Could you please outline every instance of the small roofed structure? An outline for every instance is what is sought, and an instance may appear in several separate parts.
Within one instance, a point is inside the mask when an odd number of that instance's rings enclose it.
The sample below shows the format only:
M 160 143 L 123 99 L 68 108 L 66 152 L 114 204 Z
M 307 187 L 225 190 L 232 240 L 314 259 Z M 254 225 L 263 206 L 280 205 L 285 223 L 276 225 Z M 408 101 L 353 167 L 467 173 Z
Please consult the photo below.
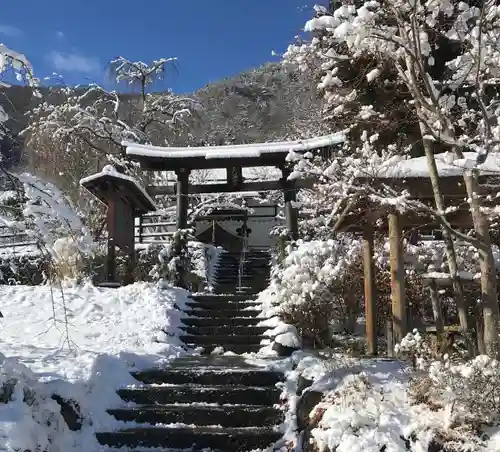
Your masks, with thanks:
M 116 170 L 113 166 L 106 166 L 101 172 L 81 179 L 80 184 L 107 206 L 108 251 L 107 260 L 107 285 L 118 285 L 116 270 L 116 246 L 127 255 L 127 268 L 124 283 L 133 283 L 133 272 L 135 265 L 135 254 L 134 223 L 136 217 L 157 210 L 153 200 L 137 180 Z
M 371 186 L 376 192 L 388 187 L 396 193 L 405 190 L 409 199 L 417 200 L 430 207 L 427 211 L 400 213 L 396 205 L 387 204 L 382 205 L 371 202 L 369 196 L 346 199 L 345 208 L 335 227 L 336 232 L 351 231 L 362 232 L 364 240 L 364 260 L 365 308 L 367 347 L 368 354 L 377 353 L 375 270 L 373 259 L 374 224 L 379 223 L 389 236 L 391 279 L 392 320 L 389 325 L 388 353 L 392 353 L 394 342 L 399 342 L 409 330 L 405 294 L 403 246 L 403 236 L 405 231 L 440 228 L 442 223 L 431 213 L 434 202 L 433 190 L 425 157 L 408 159 L 396 158 L 375 169 L 373 173 L 359 178 L 354 182 L 359 186 Z M 480 171 L 479 182 L 479 194 L 486 197 L 485 205 L 492 206 L 498 205 L 497 196 L 500 191 L 500 153 L 490 153 L 484 163 L 476 166 L 478 153 L 466 152 L 463 159 L 458 160 L 450 153 L 439 154 L 435 156 L 438 170 L 440 187 L 447 207 L 453 208 L 445 214 L 448 224 L 455 229 L 463 230 L 472 229 L 473 224 L 463 179 L 464 172 L 476 168 Z

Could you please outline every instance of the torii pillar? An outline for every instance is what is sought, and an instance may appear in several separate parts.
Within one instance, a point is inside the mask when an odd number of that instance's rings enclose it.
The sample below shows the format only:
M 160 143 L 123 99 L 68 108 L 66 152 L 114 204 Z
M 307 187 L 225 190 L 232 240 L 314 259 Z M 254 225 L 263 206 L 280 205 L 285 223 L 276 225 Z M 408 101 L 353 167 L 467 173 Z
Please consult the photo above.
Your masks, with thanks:
M 190 170 L 183 168 L 176 171 L 177 179 L 176 195 L 177 197 L 177 215 L 176 224 L 177 230 L 183 229 L 187 228 L 188 221 L 189 191 L 189 178 Z
M 399 343 L 403 339 L 407 332 L 407 319 L 405 293 L 405 274 L 404 261 L 403 238 L 401 219 L 399 213 L 390 213 L 388 217 L 390 257 L 391 283 L 392 317 L 393 339 L 395 343 Z
M 293 205 L 296 200 L 296 191 L 295 182 L 288 180 L 288 176 L 292 173 L 287 167 L 281 167 L 282 177 L 281 183 L 284 195 L 285 209 L 286 223 L 288 231 L 289 231 L 290 239 L 294 241 L 298 239 L 298 217 L 297 208 Z

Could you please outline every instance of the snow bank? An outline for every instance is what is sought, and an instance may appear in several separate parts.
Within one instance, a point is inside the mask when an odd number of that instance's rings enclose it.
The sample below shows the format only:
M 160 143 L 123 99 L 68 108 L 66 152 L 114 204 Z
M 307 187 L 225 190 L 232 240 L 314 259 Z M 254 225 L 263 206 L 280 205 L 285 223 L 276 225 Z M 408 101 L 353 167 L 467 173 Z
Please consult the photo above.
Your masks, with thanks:
M 106 409 L 123 405 L 115 391 L 120 387 L 137 383 L 130 374 L 129 370 L 158 366 L 186 353 L 177 337 L 183 308 L 188 294 L 184 290 L 147 283 L 138 283 L 118 289 L 97 288 L 91 285 L 66 285 L 62 290 L 45 286 L 0 286 L 0 296 L 2 300 L 2 351 L 9 359 L 0 360 L 0 379 L 17 381 L 10 403 L 0 405 L 0 443 L 6 445 L 8 451 L 19 450 L 35 450 L 35 445 L 45 446 L 46 438 L 57 430 L 56 443 L 51 446 L 50 451 L 99 451 L 94 432 L 116 428 L 120 423 L 106 413 Z M 51 398 L 52 393 L 78 404 L 83 423 L 81 431 L 71 432 L 62 421 L 58 407 Z M 22 400 L 27 390 L 37 402 L 30 405 Z M 55 421 L 48 427 L 45 421 L 50 417 Z
M 27 365 L 45 380 L 60 378 L 72 381 L 89 379 L 95 359 L 102 354 L 115 355 L 128 351 L 149 356 L 153 360 L 168 358 L 179 353 L 180 345 L 170 343 L 162 330 L 175 331 L 180 321 L 173 304 L 181 305 L 188 293 L 177 289 L 161 289 L 154 284 L 139 283 L 117 289 L 98 288 L 90 284 L 63 287 L 63 290 L 46 286 L 0 286 L 0 297 L 2 301 L 2 341 L 3 351 L 10 356 L 17 356 L 20 362 Z M 67 307 L 68 333 L 66 335 L 64 305 Z M 68 338 L 73 349 L 68 351 Z M 52 295 L 56 306 L 52 306 Z

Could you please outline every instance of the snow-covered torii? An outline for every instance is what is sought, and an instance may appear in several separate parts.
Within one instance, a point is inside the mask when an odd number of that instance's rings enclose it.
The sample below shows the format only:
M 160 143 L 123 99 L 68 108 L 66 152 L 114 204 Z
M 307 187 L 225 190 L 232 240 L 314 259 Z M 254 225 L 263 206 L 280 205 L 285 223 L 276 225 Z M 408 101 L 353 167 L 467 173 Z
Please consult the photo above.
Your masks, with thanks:
M 153 195 L 169 194 L 177 196 L 177 229 L 186 229 L 188 221 L 188 195 L 202 193 L 217 193 L 283 190 L 284 196 L 287 226 L 291 239 L 296 240 L 298 236 L 297 212 L 294 203 L 297 189 L 311 186 L 309 181 L 295 181 L 290 178 L 291 171 L 285 163 L 290 152 L 305 152 L 330 148 L 345 141 L 345 133 L 341 132 L 304 140 L 232 145 L 193 147 L 160 147 L 126 142 L 122 143 L 126 148 L 126 155 L 132 160 L 139 162 L 142 169 L 152 171 L 175 171 L 177 178 L 177 186 L 148 186 L 148 194 Z M 192 170 L 226 168 L 226 183 L 189 185 L 189 175 Z M 241 169 L 247 167 L 267 167 L 278 167 L 282 173 L 281 180 L 254 182 L 245 182 Z

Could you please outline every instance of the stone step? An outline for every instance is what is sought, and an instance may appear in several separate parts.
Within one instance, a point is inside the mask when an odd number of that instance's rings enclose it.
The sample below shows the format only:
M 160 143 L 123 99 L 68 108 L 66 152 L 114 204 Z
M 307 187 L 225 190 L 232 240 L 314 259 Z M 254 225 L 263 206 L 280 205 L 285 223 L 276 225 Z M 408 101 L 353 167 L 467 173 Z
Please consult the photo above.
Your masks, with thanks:
M 187 384 L 206 385 L 210 386 L 217 385 L 228 386 L 232 385 L 247 386 L 256 386 L 260 387 L 273 386 L 277 383 L 283 380 L 283 374 L 278 372 L 262 369 L 254 369 L 242 368 L 238 369 L 210 368 L 196 368 L 180 368 L 152 369 L 131 373 L 136 380 L 146 384 Z
M 253 288 L 249 287 L 244 287 L 240 290 L 236 290 L 238 289 L 233 285 L 232 289 L 228 289 L 227 286 L 221 286 L 215 285 L 214 288 L 215 293 L 226 294 L 231 290 L 239 294 L 252 295 L 257 295 L 259 294 L 269 286 L 257 287 Z
M 147 405 L 154 404 L 191 403 L 217 403 L 221 405 L 230 404 L 241 405 L 271 405 L 279 403 L 280 391 L 274 387 L 262 387 L 240 386 L 233 385 L 227 386 L 213 386 L 191 385 L 150 386 L 118 389 L 117 393 L 124 401 Z
M 267 286 L 260 288 L 256 288 L 254 289 L 249 287 L 245 287 L 240 290 L 236 288 L 234 284 L 232 288 L 233 289 L 229 289 L 224 287 L 221 288 L 217 286 L 214 286 L 214 291 L 215 293 L 226 294 L 232 291 L 239 294 L 255 295 L 259 294 L 268 287 Z
M 272 328 L 263 326 L 202 326 L 204 327 L 196 326 L 187 326 L 179 328 L 187 334 L 196 335 L 262 335 L 268 330 Z
M 253 290 L 247 289 L 249 290 L 244 289 L 246 290 L 237 291 L 237 293 L 251 295 L 257 295 L 261 293 L 264 289 Z M 214 292 L 223 294 L 227 293 L 227 290 L 220 290 L 214 289 Z
M 221 288 L 226 289 L 228 294 L 233 293 L 237 293 L 238 285 L 238 280 L 232 281 L 220 281 L 220 283 L 217 279 L 213 285 Z M 261 281 L 257 282 L 253 281 L 251 282 L 245 282 L 241 285 L 243 289 L 251 289 L 263 287 L 266 288 L 268 287 L 268 281 Z
M 271 261 L 267 259 L 261 258 L 257 258 L 253 259 L 247 259 L 241 262 L 240 259 L 221 259 L 214 263 L 215 266 L 221 267 L 225 265 L 239 266 L 242 265 L 246 267 L 259 267 L 264 266 L 269 267 Z
M 283 414 L 280 410 L 269 406 L 236 405 L 222 406 L 217 405 L 191 404 L 186 405 L 173 404 L 169 405 L 152 405 L 108 410 L 107 412 L 118 420 L 156 425 L 161 424 L 182 423 L 188 425 L 204 426 L 215 425 L 226 427 L 266 427 L 282 422 Z
M 257 297 L 254 295 L 251 296 L 235 294 L 226 295 L 204 294 L 197 294 L 195 295 L 190 295 L 189 298 L 196 301 L 210 301 L 208 302 L 215 301 L 244 301 L 255 300 Z
M 240 317 L 226 318 L 200 317 L 195 318 L 183 318 L 182 323 L 187 326 L 198 327 L 215 327 L 248 326 L 255 326 L 264 319 L 255 317 Z
M 233 301 L 221 300 L 219 301 L 199 301 L 187 302 L 185 305 L 191 309 L 205 309 L 222 310 L 233 309 L 242 310 L 246 309 L 250 307 L 258 307 L 261 305 L 252 301 Z
M 192 343 L 185 343 L 189 346 L 194 348 L 201 347 L 203 348 L 202 354 L 205 355 L 212 354 L 216 350 L 222 348 L 223 352 L 221 353 L 230 352 L 239 355 L 250 353 L 256 353 L 263 347 L 258 344 L 245 344 L 223 343 L 202 344 Z
M 268 252 L 262 251 L 254 251 L 248 250 L 245 252 L 245 256 L 250 257 L 248 256 L 255 257 L 266 257 L 270 258 L 271 256 L 272 255 Z M 221 257 L 229 257 L 227 256 L 234 257 L 238 257 L 238 259 L 241 255 L 241 252 L 234 252 L 228 251 L 230 252 L 224 252 L 219 255 Z
M 188 316 L 201 317 L 226 318 L 243 317 L 257 317 L 262 311 L 253 309 L 252 310 L 232 309 L 219 310 L 211 309 L 213 310 L 203 309 L 198 309 L 196 310 L 191 309 L 184 311 Z
M 200 335 L 181 335 L 180 340 L 187 344 L 194 344 L 204 346 L 224 344 L 228 344 L 251 345 L 259 345 L 264 338 L 263 336 L 259 336 L 249 335 L 246 336 L 242 335 L 232 335 L 220 336 L 214 335 L 210 336 Z
M 205 449 L 217 450 L 231 452 L 244 452 L 268 447 L 281 438 L 282 434 L 271 427 L 241 428 L 222 428 L 200 427 L 189 428 L 165 427 L 150 427 L 148 428 L 135 428 L 123 430 L 117 432 L 101 433 L 96 434 L 99 444 L 117 447 L 125 446 L 130 447 L 159 447 L 175 449 L 188 449 L 194 451 Z
M 254 276 L 241 276 L 241 280 L 244 285 L 253 286 L 260 283 L 260 284 L 269 283 L 269 278 L 264 275 Z M 237 275 L 234 279 L 231 275 L 223 275 L 216 278 L 215 277 L 216 283 L 220 284 L 227 283 L 238 284 L 240 279 Z

